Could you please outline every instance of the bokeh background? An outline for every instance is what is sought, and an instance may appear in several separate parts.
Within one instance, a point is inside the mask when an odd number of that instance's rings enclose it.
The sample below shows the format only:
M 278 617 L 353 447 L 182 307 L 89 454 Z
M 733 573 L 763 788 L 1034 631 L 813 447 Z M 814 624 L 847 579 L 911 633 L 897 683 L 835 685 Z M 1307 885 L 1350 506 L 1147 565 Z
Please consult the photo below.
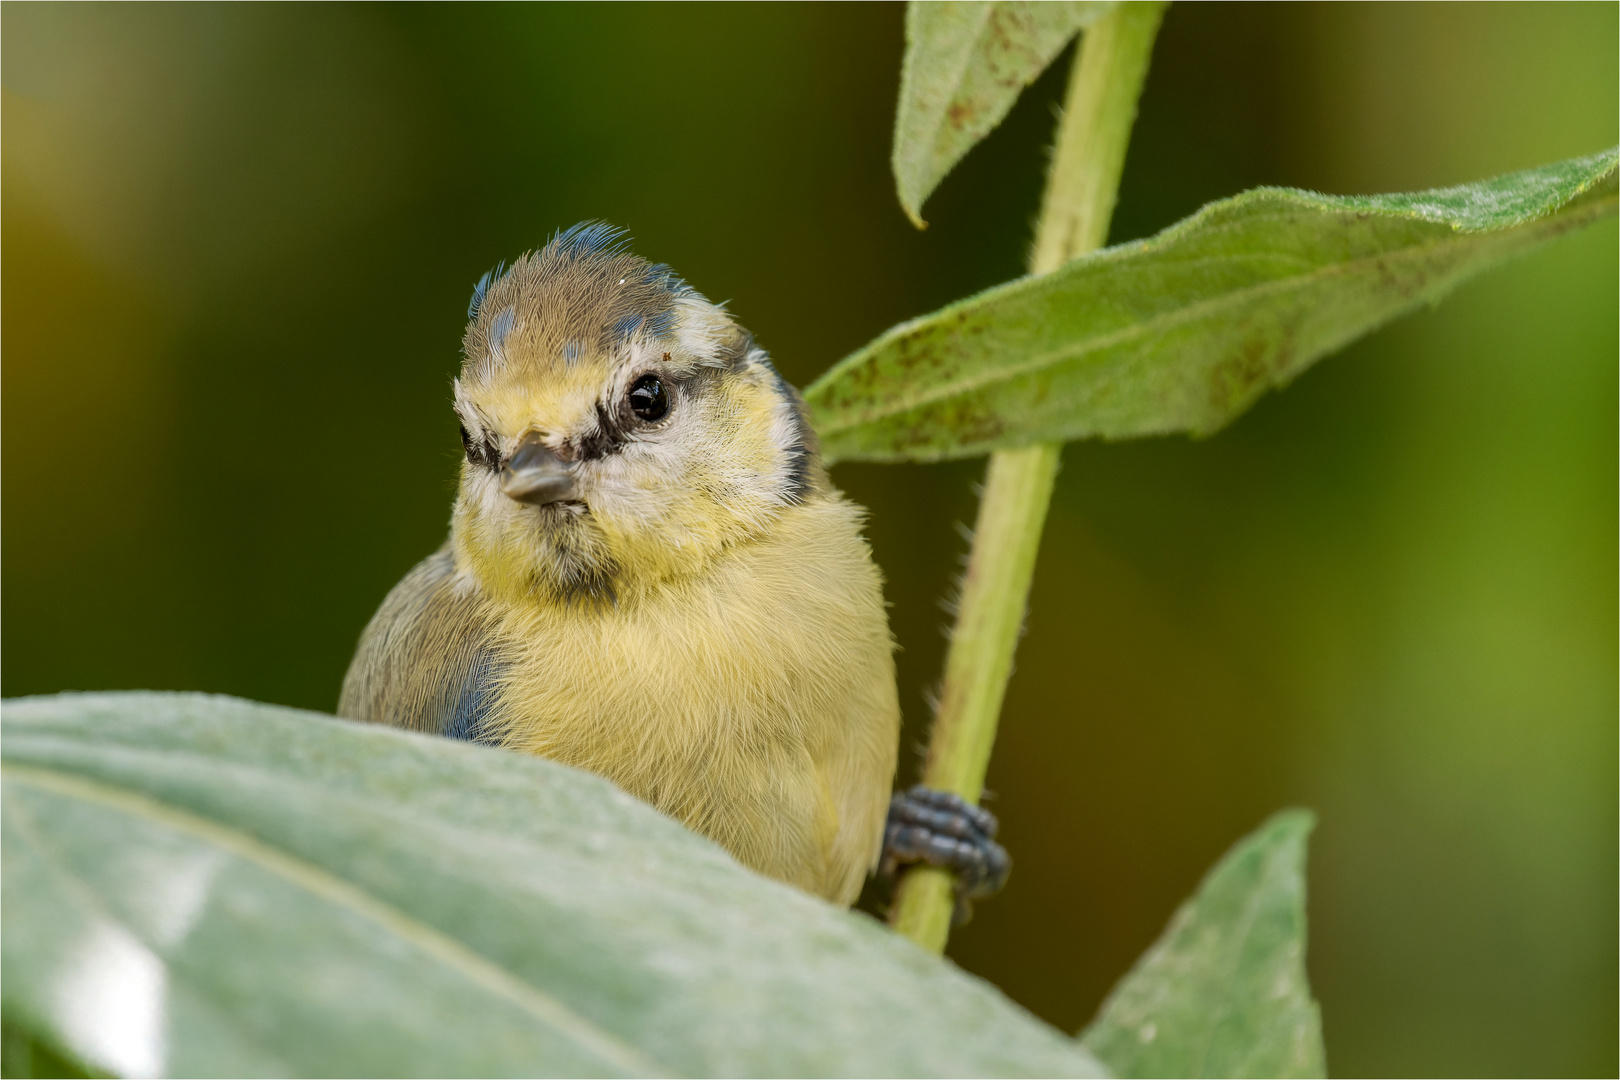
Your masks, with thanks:
M 799 384 L 893 323 L 1020 273 L 1068 55 L 941 187 L 918 234 L 899 213 L 886 163 L 903 29 L 898 5 L 10 5 L 3 10 L 3 692 L 9 696 L 72 689 L 185 687 L 330 710 L 357 634 L 389 586 L 444 536 L 460 450 L 448 398 L 468 292 L 480 273 L 584 217 L 628 225 L 641 250 L 732 307 Z M 1614 1075 L 1617 1069 L 1617 234 L 1612 220 L 1486 276 L 1325 362 L 1216 437 L 1068 448 L 989 783 L 1018 867 L 1008 889 L 952 940 L 951 955 L 1054 1023 L 1074 1031 L 1227 845 L 1284 804 L 1315 807 L 1309 968 L 1324 1009 L 1330 1069 L 1341 1075 Z M 1617 5 L 1176 5 L 1165 20 L 1124 180 L 1114 239 L 1146 236 L 1211 200 L 1262 183 L 1354 194 L 1452 184 L 1599 149 L 1617 142 Z M 957 570 L 980 462 L 924 467 L 839 466 L 835 479 L 871 510 L 870 537 L 889 581 L 907 727 L 902 780 L 912 777 L 943 652 L 941 600 Z

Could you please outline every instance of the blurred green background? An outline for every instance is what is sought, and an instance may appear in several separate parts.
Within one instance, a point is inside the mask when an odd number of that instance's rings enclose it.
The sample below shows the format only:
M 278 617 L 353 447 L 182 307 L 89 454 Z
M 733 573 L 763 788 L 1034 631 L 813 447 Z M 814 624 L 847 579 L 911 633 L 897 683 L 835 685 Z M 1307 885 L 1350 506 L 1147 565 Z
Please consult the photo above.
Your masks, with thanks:
M 732 308 L 800 385 L 891 324 L 1020 273 L 1067 55 L 938 192 L 919 234 L 900 215 L 887 166 L 903 17 L 898 5 L 563 6 L 53 5 L 3 6 L 3 693 L 140 687 L 201 689 L 330 710 L 357 634 L 389 586 L 444 536 L 460 450 L 448 397 L 469 290 L 481 272 L 584 217 L 628 225 L 639 247 Z M 1324 363 L 1215 438 L 1069 447 L 989 783 L 1018 867 L 1008 889 L 952 940 L 951 955 L 1057 1025 L 1077 1029 L 1223 849 L 1277 806 L 1307 804 L 1321 814 L 1311 865 L 1311 968 L 1335 1074 L 1613 1075 L 1616 1071 L 1617 233 L 1612 221 L 1488 275 Z M 1113 238 L 1150 234 L 1210 200 L 1265 182 L 1350 194 L 1451 184 L 1600 149 L 1617 142 L 1617 5 L 1182 5 L 1168 12 L 1127 167 Z M 912 778 L 943 651 L 941 600 L 958 568 L 980 463 L 926 467 L 840 466 L 835 479 L 871 510 L 870 537 L 889 581 L 907 726 L 902 781 Z

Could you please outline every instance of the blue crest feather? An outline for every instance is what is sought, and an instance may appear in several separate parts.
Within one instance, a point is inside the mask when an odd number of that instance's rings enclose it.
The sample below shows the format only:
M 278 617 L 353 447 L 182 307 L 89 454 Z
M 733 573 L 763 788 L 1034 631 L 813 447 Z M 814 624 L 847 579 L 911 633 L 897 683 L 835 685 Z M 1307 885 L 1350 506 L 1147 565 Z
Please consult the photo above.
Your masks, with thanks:
M 560 254 L 576 258 L 598 254 L 620 254 L 628 247 L 629 240 L 626 230 L 601 221 L 585 221 L 554 234 L 550 245 Z
M 502 350 L 506 338 L 513 328 L 516 316 L 513 307 L 507 307 L 497 314 L 491 324 L 489 339 L 491 349 L 497 351 Z
M 503 276 L 506 262 L 502 261 L 492 270 L 485 273 L 476 284 L 468 308 L 468 319 L 475 319 L 481 307 L 490 284 Z

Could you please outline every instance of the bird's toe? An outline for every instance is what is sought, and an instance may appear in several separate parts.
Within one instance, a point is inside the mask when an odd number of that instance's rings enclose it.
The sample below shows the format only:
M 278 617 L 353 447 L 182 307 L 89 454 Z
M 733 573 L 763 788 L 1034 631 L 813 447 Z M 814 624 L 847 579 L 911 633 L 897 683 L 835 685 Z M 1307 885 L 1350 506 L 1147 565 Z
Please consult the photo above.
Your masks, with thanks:
M 894 878 L 904 865 L 919 863 L 949 869 L 957 873 L 957 894 L 956 923 L 965 922 L 971 911 L 970 900 L 991 895 L 1003 887 L 1012 865 L 1006 850 L 994 839 L 999 826 L 994 814 L 949 792 L 935 790 L 919 784 L 893 796 L 888 814 L 881 865 L 883 875 Z

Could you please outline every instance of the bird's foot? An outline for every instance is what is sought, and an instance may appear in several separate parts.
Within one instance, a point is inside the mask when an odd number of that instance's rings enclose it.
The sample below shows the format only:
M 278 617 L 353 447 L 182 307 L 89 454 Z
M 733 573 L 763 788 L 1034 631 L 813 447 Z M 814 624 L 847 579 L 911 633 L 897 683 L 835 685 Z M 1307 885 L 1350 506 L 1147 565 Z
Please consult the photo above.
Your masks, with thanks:
M 992 895 L 1003 887 L 1012 865 L 1006 850 L 994 840 L 999 824 L 994 814 L 951 793 L 935 790 L 920 784 L 891 798 L 879 873 L 894 880 L 903 864 L 921 863 L 956 871 L 956 903 L 952 925 L 962 925 L 971 915 L 971 899 Z

